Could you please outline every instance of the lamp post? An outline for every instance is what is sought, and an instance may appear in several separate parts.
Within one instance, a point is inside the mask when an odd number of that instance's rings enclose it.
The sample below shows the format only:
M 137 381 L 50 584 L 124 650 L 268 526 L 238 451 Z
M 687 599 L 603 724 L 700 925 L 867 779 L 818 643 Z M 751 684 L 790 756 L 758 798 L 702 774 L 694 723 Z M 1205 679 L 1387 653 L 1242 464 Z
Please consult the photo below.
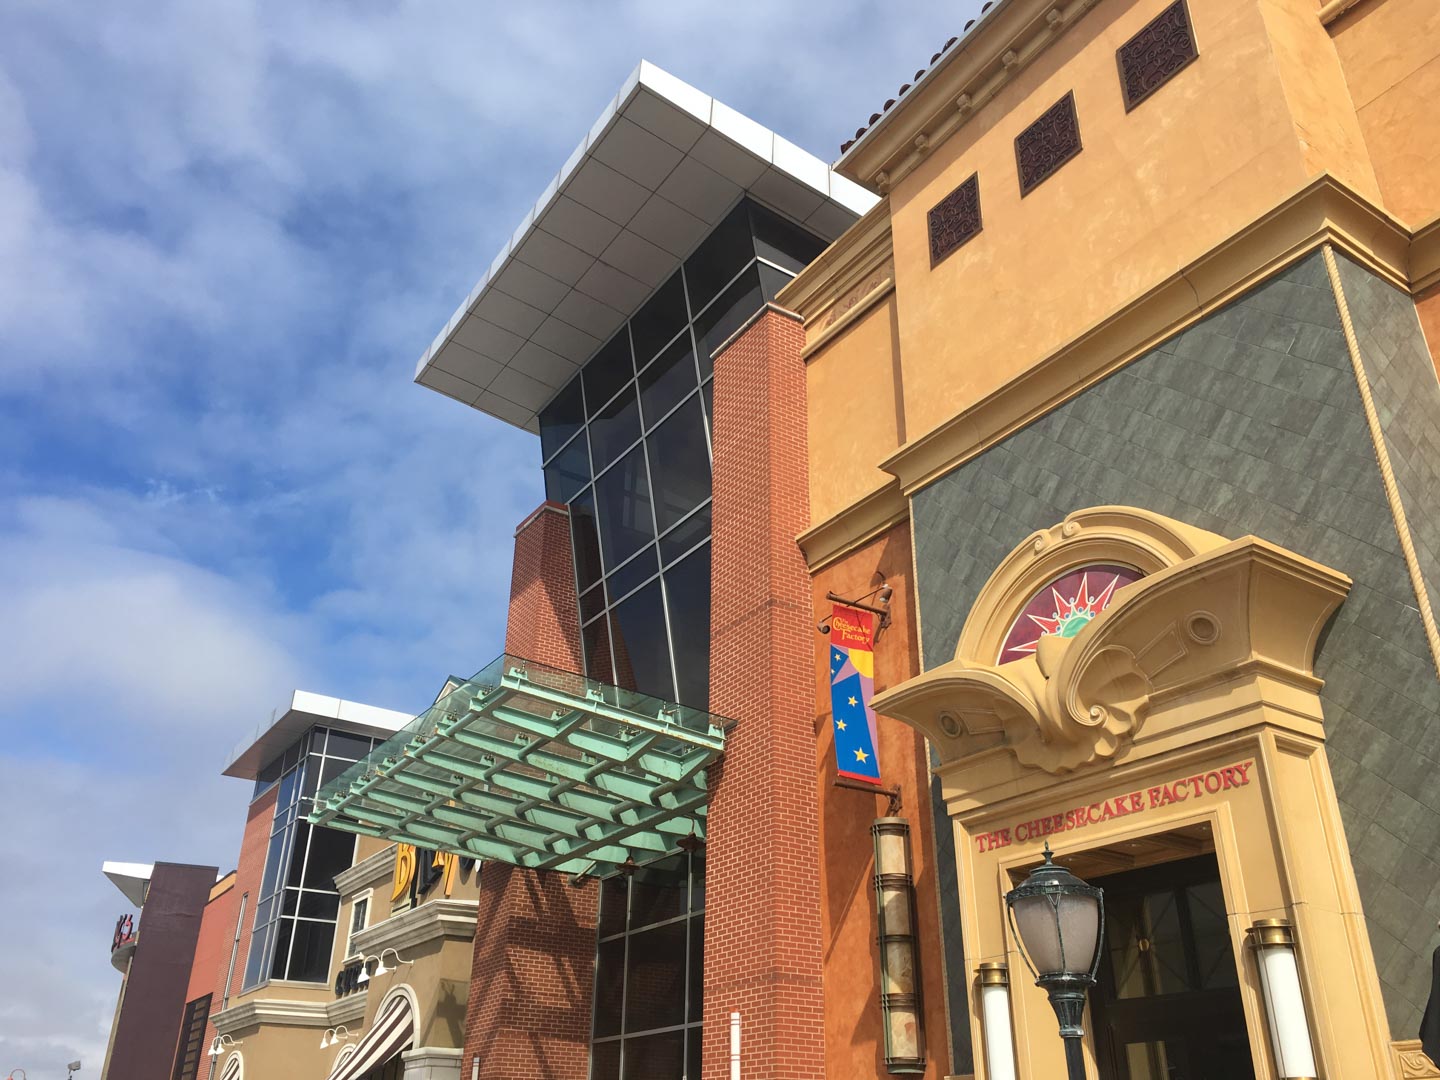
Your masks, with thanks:
M 1060 1023 L 1060 1034 L 1065 1044 L 1068 1080 L 1086 1080 L 1081 1043 L 1084 1033 L 1081 1025 L 1087 991 L 1096 981 L 1104 922 L 1103 889 L 1089 885 L 1054 862 L 1047 842 L 1044 849 L 1044 862 L 1030 873 L 1026 880 L 1005 896 L 1012 931 L 1038 986 L 1044 988 Z

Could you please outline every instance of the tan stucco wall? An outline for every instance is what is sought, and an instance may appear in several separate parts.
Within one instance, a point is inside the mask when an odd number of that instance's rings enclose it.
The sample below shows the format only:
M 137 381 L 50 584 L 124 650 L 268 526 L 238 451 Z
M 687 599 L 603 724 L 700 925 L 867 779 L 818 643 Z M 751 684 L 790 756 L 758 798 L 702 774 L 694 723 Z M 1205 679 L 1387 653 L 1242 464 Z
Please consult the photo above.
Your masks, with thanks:
M 1435 104 L 1440 98 L 1440 6 L 1432 0 L 1367 0 L 1330 27 L 1387 208 L 1410 225 L 1419 225 L 1440 213 L 1440 113 Z

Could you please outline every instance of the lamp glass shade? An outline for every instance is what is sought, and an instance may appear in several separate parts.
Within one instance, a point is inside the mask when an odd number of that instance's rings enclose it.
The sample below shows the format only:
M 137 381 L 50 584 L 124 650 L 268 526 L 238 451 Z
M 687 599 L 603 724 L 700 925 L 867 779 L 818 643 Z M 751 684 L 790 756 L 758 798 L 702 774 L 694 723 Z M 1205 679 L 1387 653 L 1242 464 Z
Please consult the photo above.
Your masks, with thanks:
M 1054 976 L 1092 977 L 1097 959 L 1102 917 L 1101 892 L 1050 862 L 1047 852 L 1047 862 L 1031 874 L 1026 883 L 1011 892 L 1007 898 L 1021 945 L 1037 977 Z

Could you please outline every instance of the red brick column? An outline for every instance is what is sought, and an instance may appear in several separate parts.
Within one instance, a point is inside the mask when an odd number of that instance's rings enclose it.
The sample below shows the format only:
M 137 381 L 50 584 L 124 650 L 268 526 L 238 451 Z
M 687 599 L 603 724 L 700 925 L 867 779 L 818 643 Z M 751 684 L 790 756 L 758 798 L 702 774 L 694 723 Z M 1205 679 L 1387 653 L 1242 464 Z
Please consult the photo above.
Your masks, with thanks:
M 715 363 L 710 711 L 737 721 L 729 733 L 722 765 L 711 773 L 712 797 L 708 817 L 704 995 L 704 1080 L 728 1077 L 728 1029 L 731 1010 L 742 1015 L 742 1075 L 749 1080 L 822 1078 L 824 1053 L 818 814 L 815 798 L 813 712 L 814 627 L 811 623 L 810 578 L 795 538 L 808 524 L 807 447 L 802 328 L 795 317 L 771 306 L 723 348 Z
M 566 874 L 521 870 L 492 860 L 482 866 L 473 963 L 467 1007 L 461 1077 L 467 1080 L 477 1057 L 480 1077 L 510 1080 L 585 1080 L 588 1074 L 598 893 L 595 881 L 572 886 Z M 547 501 L 517 527 L 505 652 L 575 673 L 583 670 L 569 513 L 564 505 Z

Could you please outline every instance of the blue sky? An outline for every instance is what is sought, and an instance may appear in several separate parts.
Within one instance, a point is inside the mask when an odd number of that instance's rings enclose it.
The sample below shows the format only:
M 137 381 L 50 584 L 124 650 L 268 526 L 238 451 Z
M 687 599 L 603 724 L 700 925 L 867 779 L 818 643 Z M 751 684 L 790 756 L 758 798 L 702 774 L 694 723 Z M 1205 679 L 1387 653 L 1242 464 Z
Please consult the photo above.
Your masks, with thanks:
M 102 859 L 234 864 L 248 785 L 218 776 L 228 749 L 298 687 L 414 712 L 451 672 L 472 672 L 501 649 L 513 527 L 541 498 L 537 440 L 410 383 L 415 361 L 636 63 L 643 56 L 826 158 L 979 7 L 975 2 L 894 5 L 658 2 L 489 4 L 219 0 L 11 0 L 0 8 L 0 613 L 0 889 L 7 918 L 0 982 L 0 1076 L 20 1067 L 34 1080 L 57 1075 L 77 1056 L 98 1073 L 120 977 L 107 964 L 110 928 L 127 903 L 98 872 Z

